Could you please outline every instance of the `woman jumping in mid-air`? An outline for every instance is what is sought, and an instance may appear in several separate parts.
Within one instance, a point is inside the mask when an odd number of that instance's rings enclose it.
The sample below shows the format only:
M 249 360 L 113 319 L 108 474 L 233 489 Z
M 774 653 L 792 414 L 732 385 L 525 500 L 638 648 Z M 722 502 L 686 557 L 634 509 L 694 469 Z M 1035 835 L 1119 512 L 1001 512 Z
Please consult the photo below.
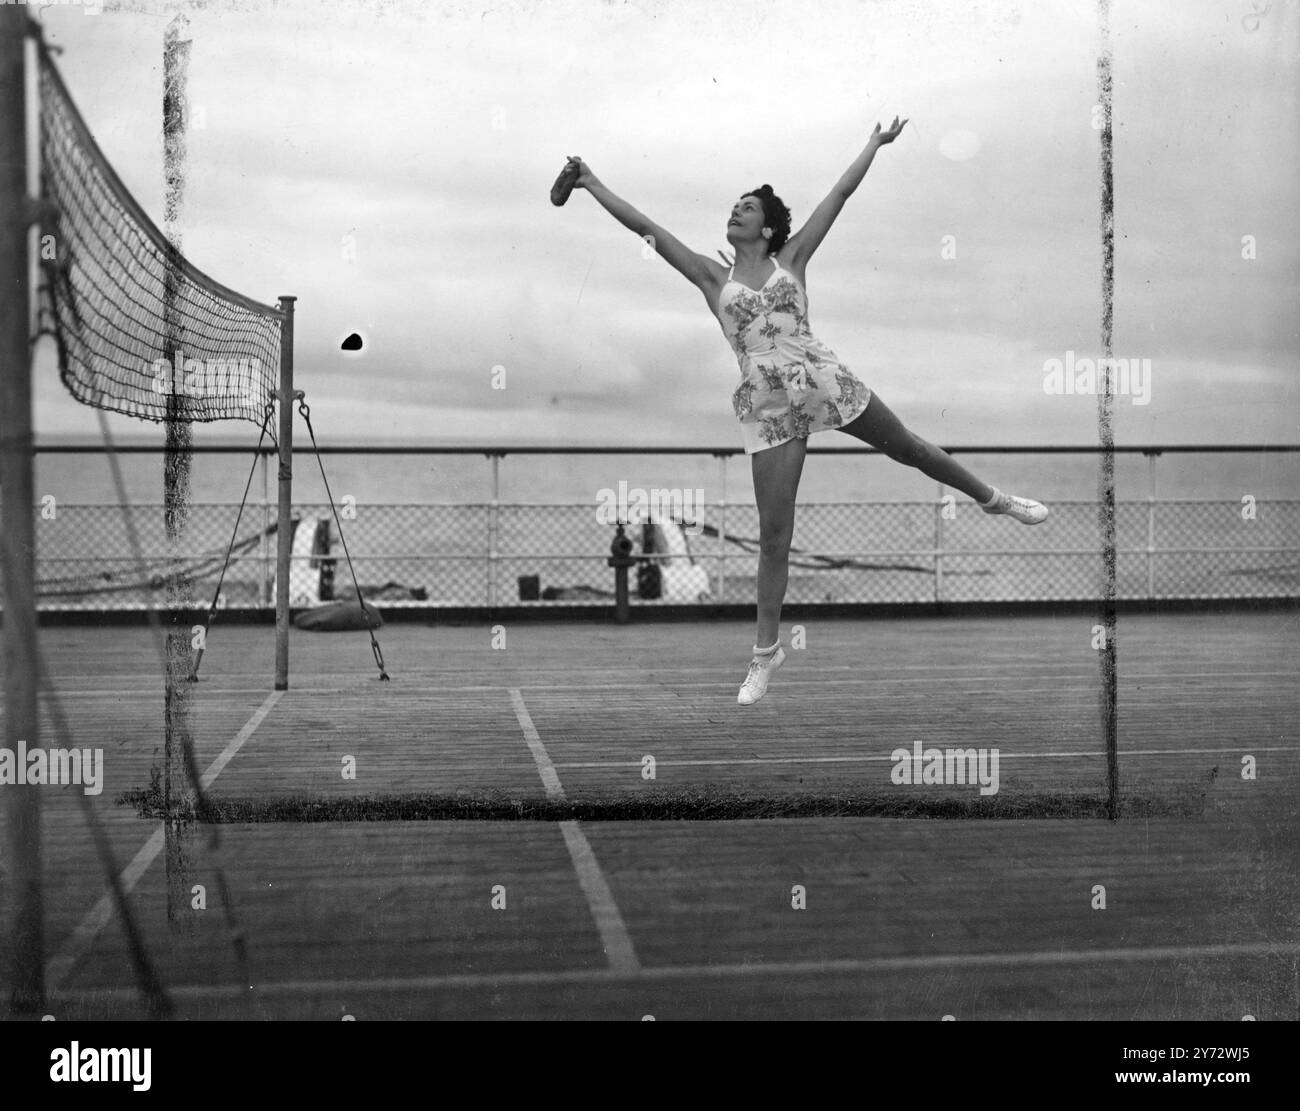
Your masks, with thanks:
M 757 578 L 757 638 L 753 658 L 737 699 L 750 705 L 763 696 L 772 673 L 785 661 L 779 638 L 779 616 L 786 589 L 797 489 L 811 432 L 838 429 L 976 500 L 987 513 L 1006 514 L 1028 525 L 1043 521 L 1049 511 L 1038 502 L 1008 495 L 980 480 L 941 449 L 916 436 L 808 328 L 805 268 L 847 200 L 863 179 L 879 148 L 897 138 L 906 122 L 896 118 L 888 131 L 877 125 L 867 145 L 799 231 L 792 236 L 789 210 L 767 185 L 743 195 L 733 204 L 725 235 L 736 254 L 731 270 L 697 253 L 610 191 L 578 156 L 569 159 L 566 184 L 585 189 L 622 224 L 649 241 L 661 256 L 700 289 L 739 358 L 741 380 L 732 399 L 752 468 L 760 526 L 760 554 Z

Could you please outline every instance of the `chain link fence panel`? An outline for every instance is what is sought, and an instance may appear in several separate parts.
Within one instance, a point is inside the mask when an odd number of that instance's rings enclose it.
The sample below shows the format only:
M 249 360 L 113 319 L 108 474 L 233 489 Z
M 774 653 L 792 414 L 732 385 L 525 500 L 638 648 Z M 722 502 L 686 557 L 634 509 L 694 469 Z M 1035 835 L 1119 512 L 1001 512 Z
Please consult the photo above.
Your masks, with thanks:
M 486 500 L 451 503 L 371 503 L 340 495 L 338 522 L 326 501 L 294 505 L 295 541 L 290 600 L 301 607 L 354 595 L 339 524 L 363 595 L 388 607 L 609 605 L 615 596 L 615 571 L 608 565 L 616 526 L 597 503 L 529 504 Z M 1100 597 L 1104 583 L 1099 506 L 1092 501 L 1052 501 L 1049 522 L 1032 528 L 984 512 L 964 497 L 940 497 L 927 501 L 812 502 L 797 507 L 787 602 L 807 604 L 1076 601 Z M 1124 500 L 1116 505 L 1117 596 L 1125 600 L 1276 598 L 1300 595 L 1300 500 Z M 106 611 L 163 605 L 168 574 L 186 575 L 196 604 L 207 606 L 217 585 L 239 508 L 235 503 L 193 502 L 186 511 L 181 546 L 169 550 L 162 505 L 54 504 L 35 505 L 40 609 Z M 753 603 L 759 555 L 759 517 L 753 503 L 689 505 L 684 526 L 648 530 L 642 519 L 626 525 L 637 563 L 628 573 L 632 604 Z M 275 507 L 260 498 L 245 506 L 218 605 L 245 608 L 274 607 Z M 133 558 L 127 524 L 134 527 L 145 557 L 142 566 Z

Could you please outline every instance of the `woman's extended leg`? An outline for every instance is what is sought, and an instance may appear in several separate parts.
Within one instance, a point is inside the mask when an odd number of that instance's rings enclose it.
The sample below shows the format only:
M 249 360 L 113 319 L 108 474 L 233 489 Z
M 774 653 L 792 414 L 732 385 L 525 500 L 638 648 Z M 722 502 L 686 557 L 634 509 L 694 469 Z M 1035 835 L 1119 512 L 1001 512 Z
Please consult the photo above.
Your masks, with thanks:
M 752 454 L 752 469 L 760 530 L 760 554 L 757 578 L 757 626 L 756 647 L 766 647 L 776 643 L 779 633 L 779 617 L 788 582 L 788 559 L 794 524 L 796 496 L 806 453 L 807 440 L 797 439 Z
M 926 475 L 955 488 L 975 499 L 986 513 L 1005 514 L 1025 524 L 1039 524 L 1048 517 L 1048 508 L 1033 500 L 1009 495 L 983 482 L 944 451 L 908 430 L 882 400 L 873 392 L 866 410 L 841 430 L 883 451 L 892 460 L 920 469 Z
M 867 407 L 858 417 L 840 430 L 877 448 L 894 461 L 919 469 L 927 475 L 970 496 L 978 502 L 985 503 L 993 494 L 993 488 L 979 479 L 940 448 L 917 436 L 909 430 L 873 391 Z

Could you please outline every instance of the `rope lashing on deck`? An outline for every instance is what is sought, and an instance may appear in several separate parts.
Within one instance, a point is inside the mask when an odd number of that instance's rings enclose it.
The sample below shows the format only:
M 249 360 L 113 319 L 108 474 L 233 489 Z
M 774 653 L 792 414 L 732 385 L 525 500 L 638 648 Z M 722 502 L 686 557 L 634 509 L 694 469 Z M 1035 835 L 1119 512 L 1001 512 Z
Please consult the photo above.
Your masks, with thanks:
M 366 615 L 366 605 L 355 572 L 335 502 L 330 488 L 310 417 L 310 409 L 305 399 L 305 395 L 300 394 L 298 407 L 306 425 L 321 474 L 322 480 L 348 564 L 349 571 L 363 616 Z M 374 659 L 380 673 L 379 678 L 383 681 L 389 681 L 390 677 L 386 672 L 382 652 L 367 618 L 367 631 L 369 635 Z
M 789 566 L 813 570 L 836 570 L 845 569 L 868 570 L 893 570 L 932 574 L 933 567 L 904 563 L 870 563 L 852 558 L 836 558 L 809 554 L 806 559 L 789 559 Z M 741 537 L 721 532 L 717 527 L 700 522 L 701 535 L 716 538 L 736 546 L 748 553 L 757 553 L 761 545 L 758 539 Z M 683 528 L 684 534 L 687 522 L 675 516 L 673 521 Z M 805 555 L 803 550 L 791 546 L 790 555 Z

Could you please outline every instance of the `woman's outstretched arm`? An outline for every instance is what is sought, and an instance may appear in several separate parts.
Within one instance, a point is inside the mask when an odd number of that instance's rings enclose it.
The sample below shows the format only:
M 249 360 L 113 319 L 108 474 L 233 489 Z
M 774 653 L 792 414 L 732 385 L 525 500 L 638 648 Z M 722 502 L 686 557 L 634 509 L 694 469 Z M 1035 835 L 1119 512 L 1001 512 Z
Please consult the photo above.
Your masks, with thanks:
M 861 183 L 880 147 L 893 141 L 901 132 L 907 121 L 895 118 L 890 129 L 884 130 L 877 124 L 866 146 L 846 171 L 828 195 L 817 207 L 802 228 L 789 239 L 782 253 L 788 255 L 792 266 L 801 271 L 822 241 L 840 212 L 845 202 Z
M 675 237 L 615 194 L 596 177 L 582 159 L 571 159 L 578 162 L 580 169 L 574 187 L 586 189 L 601 205 L 623 225 L 648 242 L 659 255 L 705 293 L 706 299 L 720 285 L 719 266 L 705 256 L 690 250 Z

